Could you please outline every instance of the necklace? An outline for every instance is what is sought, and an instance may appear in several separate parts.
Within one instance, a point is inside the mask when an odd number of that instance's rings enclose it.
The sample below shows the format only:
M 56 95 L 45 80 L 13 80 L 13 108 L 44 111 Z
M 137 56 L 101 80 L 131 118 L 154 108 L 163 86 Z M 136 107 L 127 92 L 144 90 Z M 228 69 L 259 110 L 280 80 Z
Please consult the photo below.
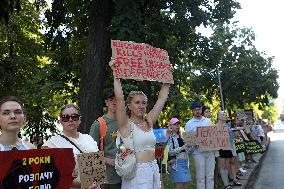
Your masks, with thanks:
M 132 122 L 138 126 L 142 128 L 145 128 L 145 120 L 143 120 L 139 123 L 136 122 L 130 119 L 131 121 Z

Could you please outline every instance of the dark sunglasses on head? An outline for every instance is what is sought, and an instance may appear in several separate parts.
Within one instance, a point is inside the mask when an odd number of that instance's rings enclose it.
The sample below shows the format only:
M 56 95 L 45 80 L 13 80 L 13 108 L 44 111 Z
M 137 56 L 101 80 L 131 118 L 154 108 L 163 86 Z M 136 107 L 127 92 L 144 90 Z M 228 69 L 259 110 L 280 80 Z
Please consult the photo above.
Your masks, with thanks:
M 77 114 L 74 114 L 70 115 L 63 115 L 61 116 L 61 120 L 64 122 L 68 122 L 70 119 L 71 117 L 71 120 L 76 121 L 78 121 L 80 117 L 81 116 Z

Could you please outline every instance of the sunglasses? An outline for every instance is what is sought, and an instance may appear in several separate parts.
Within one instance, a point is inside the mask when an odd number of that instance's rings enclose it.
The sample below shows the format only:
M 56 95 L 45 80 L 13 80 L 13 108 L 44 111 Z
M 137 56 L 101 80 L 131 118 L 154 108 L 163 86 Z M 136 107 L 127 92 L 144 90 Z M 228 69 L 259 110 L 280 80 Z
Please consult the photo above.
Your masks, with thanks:
M 77 114 L 74 114 L 70 115 L 63 115 L 61 116 L 61 120 L 64 122 L 68 122 L 70 119 L 71 117 L 71 120 L 76 121 L 78 121 L 80 117 L 81 116 Z

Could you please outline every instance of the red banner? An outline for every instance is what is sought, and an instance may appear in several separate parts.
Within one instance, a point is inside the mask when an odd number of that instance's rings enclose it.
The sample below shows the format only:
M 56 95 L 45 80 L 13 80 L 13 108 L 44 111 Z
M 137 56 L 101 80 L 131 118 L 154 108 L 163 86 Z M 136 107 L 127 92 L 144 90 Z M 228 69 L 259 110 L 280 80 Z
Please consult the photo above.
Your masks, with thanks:
M 137 43 L 128 41 L 111 40 L 112 55 L 112 59 L 115 61 L 113 66 L 114 72 L 114 76 L 117 78 L 129 79 L 140 80 L 157 81 L 165 83 L 169 83 L 174 84 L 173 78 L 173 74 L 172 76 L 173 69 L 170 63 L 169 58 L 167 51 L 162 49 L 156 48 L 150 45 L 142 43 Z
M 52 148 L 54 149 L 27 150 L 0 151 L 0 189 L 70 189 L 73 180 L 72 175 L 75 166 L 75 162 L 72 149 L 66 148 Z

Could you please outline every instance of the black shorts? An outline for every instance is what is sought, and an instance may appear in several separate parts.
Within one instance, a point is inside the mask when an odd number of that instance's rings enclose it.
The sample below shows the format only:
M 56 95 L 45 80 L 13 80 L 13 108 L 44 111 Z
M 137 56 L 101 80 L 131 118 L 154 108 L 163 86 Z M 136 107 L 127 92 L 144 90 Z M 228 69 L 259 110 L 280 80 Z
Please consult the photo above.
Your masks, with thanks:
M 230 150 L 219 150 L 219 154 L 220 156 L 218 157 L 225 158 L 232 158 L 233 156 L 232 151 Z

